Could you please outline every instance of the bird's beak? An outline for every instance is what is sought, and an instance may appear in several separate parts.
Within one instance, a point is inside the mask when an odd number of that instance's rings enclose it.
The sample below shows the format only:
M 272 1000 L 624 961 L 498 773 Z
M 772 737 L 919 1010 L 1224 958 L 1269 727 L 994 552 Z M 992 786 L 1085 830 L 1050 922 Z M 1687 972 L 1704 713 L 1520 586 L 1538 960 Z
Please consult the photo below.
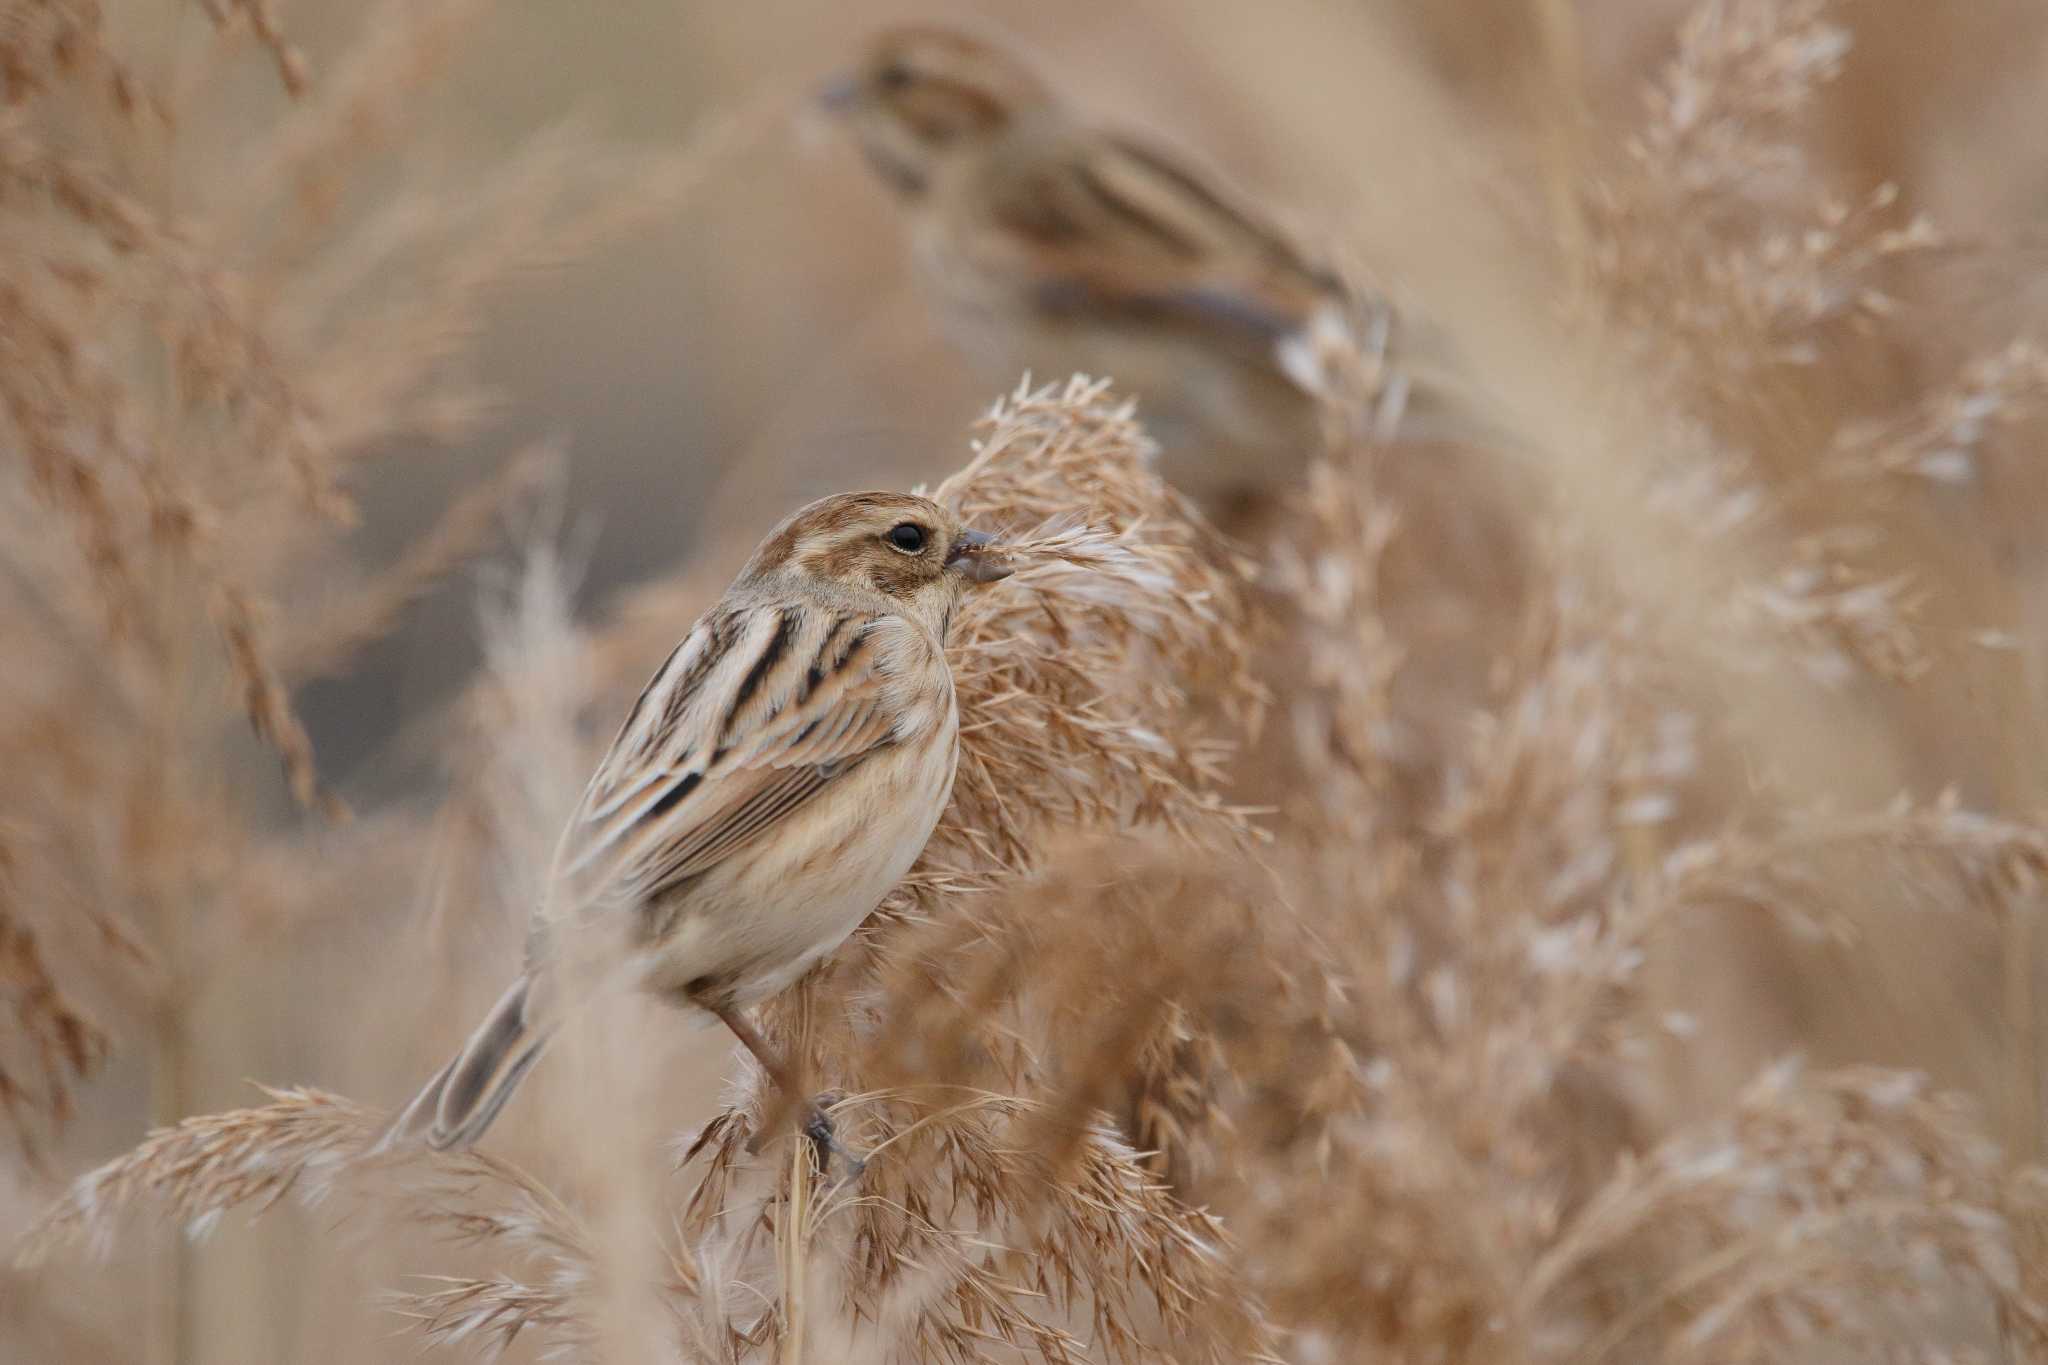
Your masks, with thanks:
M 1013 574 L 1015 566 L 1002 556 L 992 535 L 974 530 L 963 530 L 948 550 L 946 565 L 974 583 L 991 583 Z
M 850 112 L 859 100 L 861 87 L 857 78 L 848 75 L 837 77 L 817 92 L 816 99 L 817 107 L 829 115 L 842 116 Z

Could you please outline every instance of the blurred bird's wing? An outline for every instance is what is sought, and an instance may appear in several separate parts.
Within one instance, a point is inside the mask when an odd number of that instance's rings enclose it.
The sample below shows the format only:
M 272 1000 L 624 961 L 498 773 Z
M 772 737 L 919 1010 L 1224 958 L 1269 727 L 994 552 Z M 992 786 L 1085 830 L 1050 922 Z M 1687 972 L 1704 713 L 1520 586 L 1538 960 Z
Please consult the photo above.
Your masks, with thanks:
M 1116 320 L 1187 338 L 1277 375 L 1375 435 L 1497 442 L 1517 439 L 1448 337 L 1400 311 L 1388 297 L 1312 258 L 1266 217 L 1211 178 L 1135 141 L 1091 132 L 1050 136 L 992 161 L 974 250 L 993 257 L 994 272 L 1024 281 L 1029 304 L 1051 319 Z
M 1120 314 L 1155 325 L 1178 324 L 1202 333 L 1211 340 L 1269 363 L 1275 343 L 1308 327 L 1320 311 L 1343 303 L 1347 293 L 1339 276 L 1309 260 L 1292 242 L 1214 182 L 1139 144 L 1105 134 L 1052 140 L 1030 154 L 1004 159 L 984 200 L 989 238 L 1017 253 L 1016 270 L 1034 281 L 1035 305 L 1050 313 Z
M 641 906 L 757 843 L 870 754 L 897 741 L 904 715 L 888 679 L 933 645 L 901 618 L 808 605 L 765 604 L 716 610 L 703 619 L 644 689 L 587 789 L 557 856 L 558 917 L 600 902 Z

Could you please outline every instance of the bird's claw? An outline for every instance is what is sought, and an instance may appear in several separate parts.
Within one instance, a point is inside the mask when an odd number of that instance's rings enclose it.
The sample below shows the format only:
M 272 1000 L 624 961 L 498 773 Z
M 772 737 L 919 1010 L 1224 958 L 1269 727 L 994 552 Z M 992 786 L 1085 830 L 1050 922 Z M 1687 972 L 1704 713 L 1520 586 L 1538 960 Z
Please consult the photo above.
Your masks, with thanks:
M 866 1158 L 857 1154 L 838 1140 L 834 1126 L 826 1111 L 828 1105 L 836 1100 L 837 1096 L 820 1096 L 808 1106 L 808 1112 L 801 1126 L 802 1133 L 812 1144 L 819 1171 L 830 1174 L 835 1158 L 845 1169 L 847 1180 L 858 1180 L 865 1170 Z

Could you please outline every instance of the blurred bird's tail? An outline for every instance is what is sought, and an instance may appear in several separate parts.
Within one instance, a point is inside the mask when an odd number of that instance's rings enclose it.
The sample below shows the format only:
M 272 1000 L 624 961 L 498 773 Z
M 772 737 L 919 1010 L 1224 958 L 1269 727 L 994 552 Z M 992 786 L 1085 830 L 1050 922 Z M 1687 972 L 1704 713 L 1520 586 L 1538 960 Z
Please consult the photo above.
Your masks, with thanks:
M 386 1129 L 372 1150 L 380 1151 L 418 1140 L 437 1150 L 469 1147 L 482 1136 L 545 1048 L 553 1032 L 553 1023 L 540 1024 L 534 1017 L 535 991 L 532 977 L 524 974 L 499 1000 L 454 1059 L 438 1072 Z

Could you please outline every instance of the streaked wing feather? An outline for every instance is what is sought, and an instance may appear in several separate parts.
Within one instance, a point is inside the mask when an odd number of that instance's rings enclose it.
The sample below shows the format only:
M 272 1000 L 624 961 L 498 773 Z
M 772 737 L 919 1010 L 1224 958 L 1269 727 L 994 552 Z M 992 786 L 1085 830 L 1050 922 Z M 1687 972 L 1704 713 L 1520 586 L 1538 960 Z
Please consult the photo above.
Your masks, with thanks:
M 1295 274 L 1303 285 L 1319 289 L 1330 289 L 1336 282 L 1267 221 L 1257 217 L 1243 201 L 1220 190 L 1214 180 L 1196 174 L 1141 143 L 1108 136 L 1095 141 L 1093 153 L 1081 164 L 1101 195 L 1122 202 L 1127 214 L 1172 226 L 1174 233 L 1185 240 L 1203 243 L 1207 254 L 1257 262 L 1265 269 Z
M 663 736 L 673 729 L 682 711 L 700 691 L 714 664 L 734 636 L 733 617 L 712 612 L 698 622 L 652 677 L 634 703 L 585 794 L 578 820 L 587 822 L 609 817 L 665 776 L 662 767 L 641 761 L 659 745 Z
M 684 840 L 669 842 L 652 832 L 645 851 L 626 862 L 627 874 L 621 887 L 634 901 L 645 902 L 711 868 L 822 790 L 830 780 L 860 761 L 858 757 L 840 763 L 749 771 L 726 780 L 739 795 L 743 784 L 751 789 L 712 823 L 694 828 Z
M 576 905 L 616 895 L 640 904 L 730 858 L 784 821 L 875 750 L 893 742 L 898 719 L 881 671 L 884 651 L 870 636 L 911 628 L 892 618 L 828 612 L 823 607 L 790 605 L 729 610 L 706 618 L 648 686 L 593 780 L 557 858 Z
M 1343 293 L 1342 281 L 1306 258 L 1274 228 L 1200 178 L 1138 143 L 1096 137 L 1083 144 L 1066 144 L 1050 150 L 1026 171 L 1009 175 L 990 198 L 997 226 L 1030 242 L 1037 272 L 1046 278 L 1037 302 L 1049 312 L 1122 311 L 1151 323 L 1178 322 L 1260 356 L 1268 356 L 1274 340 L 1302 329 L 1316 310 Z

